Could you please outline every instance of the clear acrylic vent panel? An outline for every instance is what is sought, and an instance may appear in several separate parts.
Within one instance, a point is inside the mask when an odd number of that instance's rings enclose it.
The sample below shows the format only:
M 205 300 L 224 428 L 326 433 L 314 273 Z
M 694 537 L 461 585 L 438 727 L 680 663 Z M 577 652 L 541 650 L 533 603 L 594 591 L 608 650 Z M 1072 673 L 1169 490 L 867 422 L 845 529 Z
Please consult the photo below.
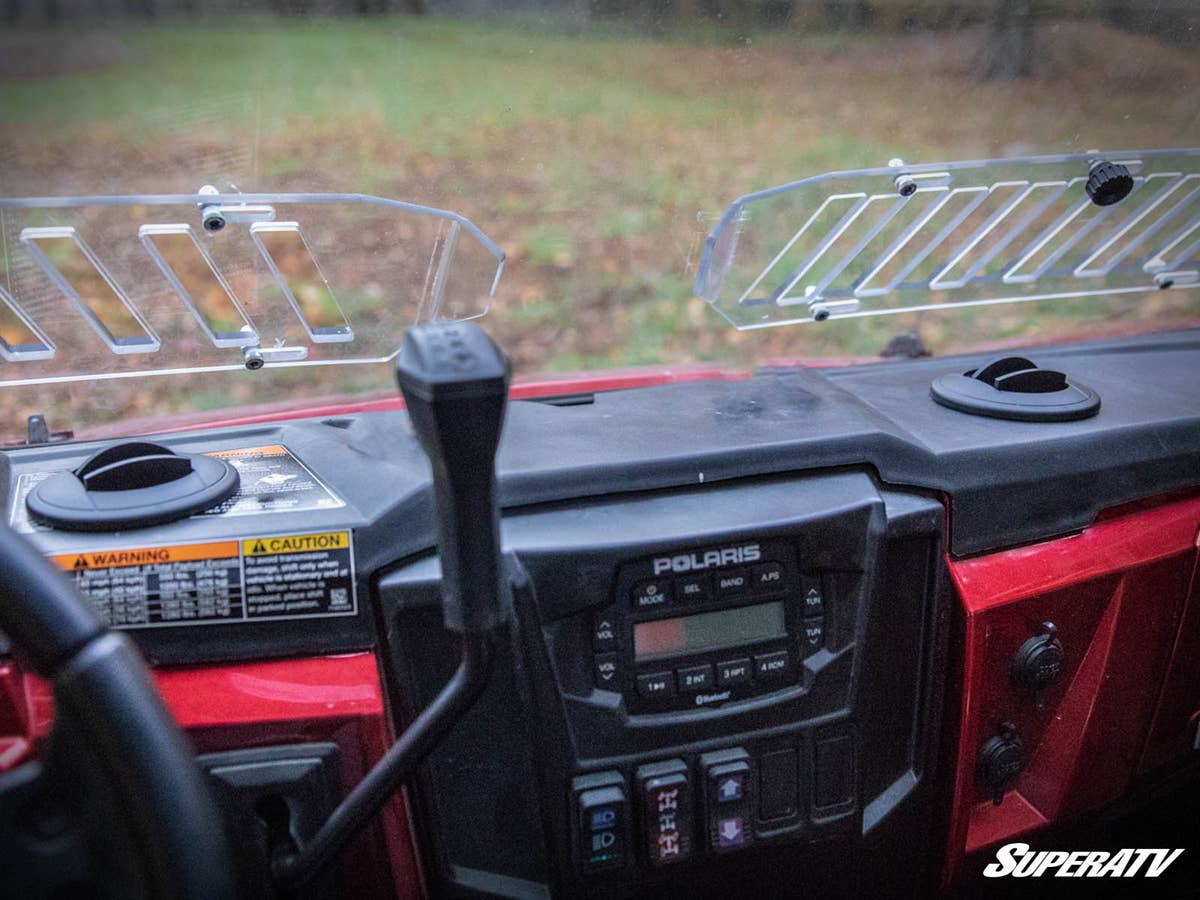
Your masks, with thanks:
M 953 306 L 1059 299 L 1128 293 L 1132 304 L 1146 290 L 1187 290 L 1200 286 L 1200 149 L 1106 153 L 924 165 L 897 165 L 823 175 L 742 197 L 729 208 L 707 240 L 695 290 L 734 325 L 743 329 Z M 1090 170 L 1097 159 L 1125 166 L 1133 180 L 1132 191 L 1115 205 L 1097 205 L 1085 191 Z
M 362 195 L 197 195 L 0 199 L 0 386 L 192 371 L 381 362 L 395 356 L 405 327 L 418 321 L 471 319 L 487 313 L 504 263 L 500 249 L 468 220 L 449 212 Z

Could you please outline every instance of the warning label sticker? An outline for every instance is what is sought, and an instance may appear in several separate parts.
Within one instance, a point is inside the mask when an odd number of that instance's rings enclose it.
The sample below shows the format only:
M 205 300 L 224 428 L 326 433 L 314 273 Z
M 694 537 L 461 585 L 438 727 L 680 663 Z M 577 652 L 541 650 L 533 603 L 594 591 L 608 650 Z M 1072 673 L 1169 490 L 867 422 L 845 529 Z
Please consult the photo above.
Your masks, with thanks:
M 293 512 L 343 507 L 344 502 L 283 445 L 272 445 L 211 452 L 205 455 L 224 459 L 239 470 L 240 482 L 239 490 L 223 503 L 201 514 L 205 516 L 235 516 L 277 512 Z
M 276 535 L 180 545 L 80 552 L 51 556 L 51 560 L 72 577 L 76 587 L 111 627 L 140 628 L 352 615 L 357 612 L 352 537 L 348 530 L 323 533 Z
M 345 503 L 284 445 L 270 445 L 209 452 L 205 455 L 225 459 L 238 470 L 240 482 L 237 492 L 217 506 L 198 514 L 199 517 L 218 516 L 230 517 L 281 512 L 297 512 L 344 507 Z M 61 470 L 22 473 L 17 480 L 11 519 L 14 529 L 24 532 L 50 530 L 45 526 L 34 523 L 27 514 L 25 498 L 38 484 Z

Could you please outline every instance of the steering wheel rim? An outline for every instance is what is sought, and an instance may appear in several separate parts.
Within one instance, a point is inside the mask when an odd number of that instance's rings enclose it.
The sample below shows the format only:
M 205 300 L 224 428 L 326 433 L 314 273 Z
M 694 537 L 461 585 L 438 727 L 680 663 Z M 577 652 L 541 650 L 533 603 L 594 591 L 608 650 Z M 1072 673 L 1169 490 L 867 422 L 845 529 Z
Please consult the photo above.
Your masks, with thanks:
M 52 685 L 56 706 L 87 741 L 88 756 L 102 769 L 122 810 L 123 826 L 130 828 L 145 856 L 138 871 L 145 876 L 148 897 L 184 900 L 232 900 L 236 895 L 230 854 L 217 805 L 181 730 L 166 708 L 136 647 L 127 636 L 110 630 L 76 594 L 66 579 L 25 539 L 0 520 L 0 627 L 38 673 Z

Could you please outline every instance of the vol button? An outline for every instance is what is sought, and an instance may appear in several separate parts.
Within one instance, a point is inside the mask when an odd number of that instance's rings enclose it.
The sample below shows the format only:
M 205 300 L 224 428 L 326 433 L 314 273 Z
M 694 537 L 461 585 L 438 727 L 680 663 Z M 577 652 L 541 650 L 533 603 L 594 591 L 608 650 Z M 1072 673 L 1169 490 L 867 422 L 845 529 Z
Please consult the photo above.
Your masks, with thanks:
M 592 642 L 594 652 L 609 652 L 618 649 L 616 618 L 611 615 L 597 615 L 594 620 Z
M 619 658 L 618 654 L 603 654 L 595 656 L 595 682 L 598 687 L 608 690 L 618 690 L 620 686 L 619 676 L 620 672 Z

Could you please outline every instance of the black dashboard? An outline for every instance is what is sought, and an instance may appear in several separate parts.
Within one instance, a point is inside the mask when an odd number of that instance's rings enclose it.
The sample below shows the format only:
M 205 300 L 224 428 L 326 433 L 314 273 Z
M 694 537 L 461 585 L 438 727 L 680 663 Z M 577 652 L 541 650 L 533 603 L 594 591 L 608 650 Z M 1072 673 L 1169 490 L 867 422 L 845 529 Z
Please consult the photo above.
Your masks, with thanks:
M 978 366 L 980 359 L 927 359 L 847 368 L 765 370 L 748 380 L 698 382 L 511 404 L 497 463 L 505 558 L 513 613 L 496 675 L 482 700 L 424 767 L 416 792 L 431 884 L 450 894 L 507 896 L 756 893 L 798 885 L 823 895 L 918 892 L 928 877 L 943 688 L 951 625 L 943 560 L 1045 539 L 1085 527 L 1100 510 L 1200 484 L 1200 331 L 1057 347 L 1027 354 L 1086 383 L 1103 398 L 1099 415 L 1078 422 L 1026 423 L 974 417 L 934 404 L 928 386 L 939 375 Z M 43 444 L 0 454 L 0 490 L 14 521 L 159 664 L 175 664 L 380 649 L 394 706 L 411 714 L 424 706 L 455 669 L 455 641 L 442 625 L 429 468 L 403 412 L 359 414 L 166 435 L 160 441 L 176 450 L 221 455 L 241 469 L 243 492 L 222 508 L 169 525 L 105 534 L 65 533 L 36 526 L 22 514 L 24 495 L 48 474 L 77 466 L 97 444 Z

